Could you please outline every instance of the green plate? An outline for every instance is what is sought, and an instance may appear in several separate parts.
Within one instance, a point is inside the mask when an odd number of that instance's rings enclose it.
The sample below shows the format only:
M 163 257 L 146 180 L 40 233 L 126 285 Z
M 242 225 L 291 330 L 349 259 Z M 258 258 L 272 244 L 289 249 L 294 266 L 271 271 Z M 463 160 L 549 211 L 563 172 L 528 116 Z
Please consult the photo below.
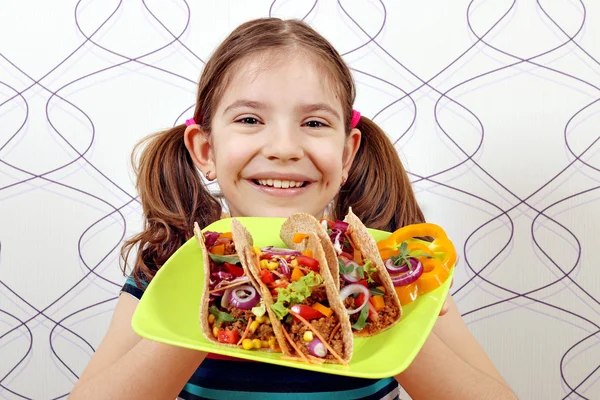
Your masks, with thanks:
M 132 319 L 132 327 L 137 334 L 148 339 L 176 346 L 228 356 L 332 374 L 364 378 L 378 379 L 393 376 L 405 370 L 414 359 L 433 327 L 448 293 L 451 277 L 440 287 L 426 295 L 419 296 L 415 302 L 403 307 L 403 318 L 392 328 L 372 337 L 355 339 L 353 356 L 348 366 L 330 364 L 314 365 L 280 359 L 281 353 L 267 353 L 220 346 L 206 340 L 201 331 L 199 321 L 199 308 L 204 276 L 202 253 L 196 238 L 191 238 L 163 265 L 147 288 Z M 247 218 L 238 218 L 253 235 L 255 245 L 261 247 L 269 245 L 285 247 L 279 236 L 280 228 L 285 219 L 279 218 Z M 230 219 L 223 219 L 212 224 L 204 230 L 221 232 L 231 231 Z M 388 238 L 389 232 L 369 230 L 377 241 Z

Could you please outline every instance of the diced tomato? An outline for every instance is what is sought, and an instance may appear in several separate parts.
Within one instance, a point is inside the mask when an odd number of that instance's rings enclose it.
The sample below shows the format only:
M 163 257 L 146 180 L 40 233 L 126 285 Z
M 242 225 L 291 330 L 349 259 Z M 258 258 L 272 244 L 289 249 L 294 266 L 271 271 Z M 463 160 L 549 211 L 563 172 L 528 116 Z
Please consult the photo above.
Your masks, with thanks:
M 379 317 L 379 316 L 375 308 L 372 304 L 371 302 L 368 302 L 369 311 L 368 318 L 369 321 L 374 322 L 378 321 Z
M 230 263 L 224 262 L 224 267 L 228 273 L 229 273 L 237 277 L 240 277 L 244 275 L 244 271 L 242 268 Z
M 218 340 L 220 343 L 235 344 L 238 342 L 239 338 L 239 334 L 237 330 L 232 330 L 220 329 L 218 332 Z
M 284 282 L 274 283 L 275 284 L 271 285 L 271 289 L 270 291 L 273 296 L 277 296 L 278 294 L 279 293 L 275 290 L 278 288 L 288 288 L 286 287 L 290 284 L 286 281 L 282 281 Z
M 272 273 L 265 269 L 261 269 L 260 273 L 261 277 L 261 281 L 266 284 L 270 284 L 274 283 L 274 279 Z
M 321 312 L 308 305 L 302 305 L 296 304 L 291 307 L 291 311 L 292 311 L 307 320 L 311 320 L 316 318 L 320 318 L 324 316 Z
M 316 272 L 320 272 L 319 266 L 319 262 L 315 259 L 311 257 L 306 256 L 302 255 L 304 256 L 300 256 L 297 258 L 298 264 L 306 267 Z
M 268 253 L 262 253 L 260 256 L 261 261 L 263 259 L 271 259 L 272 257 L 272 255 Z
M 362 285 L 368 289 L 369 289 L 368 282 L 367 283 L 366 279 L 362 279 L 355 283 Z
M 364 303 L 365 299 L 365 295 L 364 293 L 360 293 L 355 300 L 354 303 L 356 307 L 359 307 Z

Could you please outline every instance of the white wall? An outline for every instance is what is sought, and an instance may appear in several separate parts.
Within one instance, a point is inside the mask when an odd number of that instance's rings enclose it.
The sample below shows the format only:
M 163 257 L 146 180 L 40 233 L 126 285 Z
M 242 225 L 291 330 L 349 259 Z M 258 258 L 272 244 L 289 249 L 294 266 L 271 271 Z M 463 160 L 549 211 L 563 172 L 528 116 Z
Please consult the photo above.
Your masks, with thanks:
M 212 49 L 237 25 L 250 18 L 268 16 L 303 17 L 332 41 L 352 67 L 360 90 L 356 108 L 382 125 L 395 142 L 415 182 L 415 190 L 429 220 L 444 226 L 462 254 L 453 291 L 468 325 L 522 399 L 600 399 L 600 275 L 597 256 L 600 231 L 600 2 L 596 0 L 492 1 L 319 1 L 313 9 L 313 1 L 157 1 L 5 1 L 0 2 L 0 334 L 0 398 L 49 399 L 67 395 L 106 330 L 122 279 L 118 265 L 118 247 L 122 239 L 140 228 L 140 212 L 128 163 L 131 149 L 142 136 L 190 117 L 197 77 Z

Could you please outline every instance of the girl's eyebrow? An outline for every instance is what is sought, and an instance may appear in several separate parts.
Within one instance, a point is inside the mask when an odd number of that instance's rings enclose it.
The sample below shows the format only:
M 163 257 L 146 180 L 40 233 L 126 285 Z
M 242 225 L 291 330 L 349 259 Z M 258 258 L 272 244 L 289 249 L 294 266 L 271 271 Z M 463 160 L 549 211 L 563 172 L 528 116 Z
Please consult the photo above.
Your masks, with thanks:
M 223 114 L 227 114 L 226 113 L 236 109 L 242 108 L 265 109 L 267 108 L 266 104 L 261 102 L 244 99 L 242 99 L 234 102 L 226 108 L 223 112 Z
M 341 119 L 339 113 L 332 107 L 325 103 L 318 103 L 314 104 L 302 104 L 296 107 L 300 111 L 304 113 L 310 113 L 318 111 L 323 111 L 330 114 L 337 119 Z

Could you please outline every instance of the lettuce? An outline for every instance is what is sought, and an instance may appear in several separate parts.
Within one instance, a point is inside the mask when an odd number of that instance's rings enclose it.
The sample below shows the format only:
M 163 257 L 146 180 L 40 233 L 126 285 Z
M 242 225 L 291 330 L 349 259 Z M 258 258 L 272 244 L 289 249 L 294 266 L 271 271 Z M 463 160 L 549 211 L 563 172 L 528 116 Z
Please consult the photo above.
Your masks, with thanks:
M 277 318 L 281 320 L 288 314 L 289 308 L 294 304 L 302 304 L 306 299 L 310 297 L 312 293 L 311 288 L 319 285 L 322 283 L 322 279 L 320 275 L 313 272 L 310 273 L 300 278 L 298 281 L 290 283 L 287 288 L 275 288 L 278 294 L 276 303 L 271 306 L 272 311 L 276 314 Z

